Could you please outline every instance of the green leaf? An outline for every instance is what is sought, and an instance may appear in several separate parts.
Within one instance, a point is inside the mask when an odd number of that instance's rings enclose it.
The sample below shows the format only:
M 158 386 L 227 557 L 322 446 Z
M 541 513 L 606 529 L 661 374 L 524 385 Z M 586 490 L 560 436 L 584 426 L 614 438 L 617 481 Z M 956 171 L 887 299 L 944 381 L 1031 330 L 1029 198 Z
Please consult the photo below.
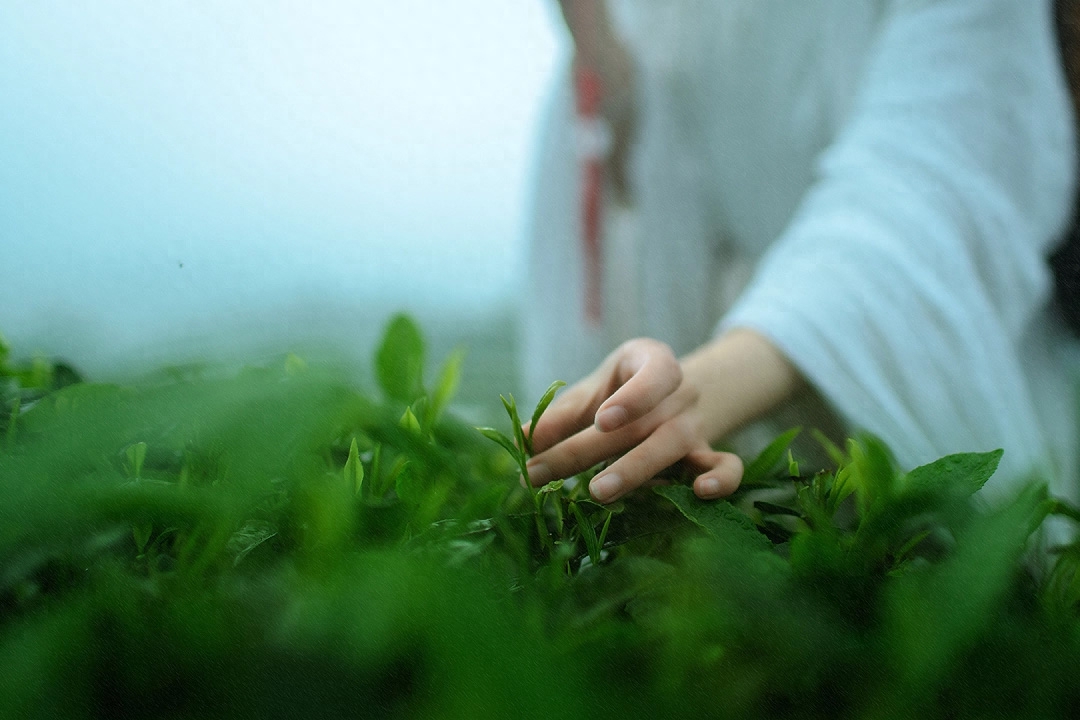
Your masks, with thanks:
M 133 525 L 133 537 L 139 553 L 143 553 L 147 545 L 152 534 L 152 525 L 148 523 Z
M 391 464 L 387 474 L 386 484 L 387 488 L 397 488 L 400 477 L 404 474 L 409 463 L 408 458 L 402 455 L 398 455 Z
M 598 539 L 599 548 L 602 549 L 606 539 L 614 513 L 609 510 L 606 515 L 605 521 Z
M 139 442 L 128 446 L 125 451 L 128 465 L 128 471 L 133 477 L 137 479 L 141 478 L 141 474 L 147 451 L 147 446 L 145 442 Z
M 884 625 L 901 681 L 900 687 L 920 689 L 937 681 L 963 653 L 970 652 L 974 642 L 998 618 L 998 610 L 1016 573 L 1017 564 L 1035 524 L 1045 516 L 1045 486 L 1026 487 L 1017 499 L 998 511 L 978 518 L 957 537 L 957 545 L 948 559 L 928 572 L 901 576 L 888 588 L 885 603 L 887 610 Z
M 297 355 L 290 353 L 286 356 L 284 366 L 286 375 L 290 376 L 294 376 L 304 372 L 308 367 L 307 363 L 304 359 Z
M 846 459 L 842 450 L 827 436 L 817 428 L 812 428 L 811 433 L 812 437 L 819 443 L 834 464 L 839 467 L 845 463 Z
M 382 464 L 381 460 L 382 454 L 382 443 L 376 443 L 372 451 L 371 466 L 371 480 L 369 484 L 374 496 L 381 499 L 386 494 L 389 489 L 389 483 L 384 484 L 381 479 L 382 477 Z
M 352 488 L 355 495 L 360 495 L 363 486 L 364 474 L 364 468 L 359 456 L 357 441 L 353 437 L 350 447 L 348 458 L 345 465 L 344 474 L 346 484 Z
M 278 534 L 273 524 L 265 521 L 248 520 L 240 529 L 233 533 L 229 539 L 225 549 L 233 556 L 233 567 L 238 566 L 258 548 L 266 543 Z
M 591 524 L 587 519 L 577 503 L 571 501 L 569 507 L 571 513 L 575 518 L 577 522 L 577 527 L 585 543 L 591 561 L 594 565 L 599 564 L 601 557 L 601 547 L 594 529 Z
M 906 493 L 957 493 L 968 497 L 981 489 L 997 469 L 1004 451 L 999 449 L 992 452 L 957 454 L 947 456 L 926 465 L 921 466 L 908 473 L 904 481 L 904 488 Z
M 528 435 L 525 446 L 527 452 L 531 455 L 534 431 L 537 424 L 542 416 L 553 400 L 558 390 L 567 384 L 560 380 L 552 383 L 547 389 L 536 406 L 532 415 Z
M 559 480 L 551 481 L 539 489 L 538 493 L 553 493 L 557 492 L 563 488 L 565 482 L 564 478 Z
M 725 543 L 748 550 L 771 551 L 773 546 L 756 528 L 752 520 L 725 500 L 705 501 L 698 498 L 690 487 L 683 485 L 655 486 L 654 492 L 664 497 L 674 504 L 681 513 L 709 535 Z
M 772 441 L 744 470 L 742 486 L 751 486 L 761 484 L 769 479 L 770 474 L 782 460 L 785 452 L 802 430 L 797 426 L 785 432 Z
M 1080 509 L 1072 504 L 1058 498 L 1051 498 L 1047 504 L 1047 508 L 1048 514 L 1057 515 L 1069 518 L 1080 523 Z
M 765 514 L 792 516 L 793 517 L 801 518 L 802 514 L 794 509 L 778 505 L 765 501 L 754 501 L 754 507 Z
M 906 559 L 907 555 L 919 545 L 919 544 L 933 533 L 929 528 L 915 534 L 904 543 L 894 554 L 895 559 L 897 563 L 901 562 Z
M 445 410 L 457 392 L 460 384 L 463 363 L 466 355 L 466 350 L 462 347 L 453 351 L 443 364 L 433 393 L 431 409 L 433 420 L 437 419 Z
M 391 319 L 375 357 L 375 366 L 378 383 L 387 397 L 408 404 L 423 394 L 422 375 L 425 353 L 424 343 L 420 330 L 412 319 L 400 313 Z
M 417 426 L 419 430 L 413 430 L 418 434 L 430 437 L 432 427 L 434 423 L 434 417 L 431 406 L 426 395 L 423 395 L 414 401 L 410 407 L 412 414 L 417 421 Z
M 1050 574 L 1044 585 L 1043 594 L 1044 602 L 1049 609 L 1060 617 L 1071 618 L 1075 617 L 1077 606 L 1080 602 L 1080 546 L 1074 543 L 1063 550 L 1054 564 Z
M 487 438 L 495 442 L 504 448 L 514 459 L 519 466 L 523 466 L 522 456 L 521 452 L 511 439 L 496 429 L 487 427 L 477 427 L 476 429 Z
M 432 486 L 431 480 L 405 460 L 395 474 L 394 485 L 396 494 L 404 502 L 413 506 L 420 506 L 427 498 Z
M 513 432 L 517 445 L 526 456 L 528 453 L 526 441 L 522 427 L 515 400 L 511 393 L 508 398 L 500 395 L 500 398 L 506 411 L 510 418 Z
M 871 507 L 884 502 L 893 497 L 896 490 L 897 472 L 889 451 L 881 440 L 869 434 L 863 434 L 857 440 L 853 439 L 848 442 L 849 455 L 851 459 L 847 467 L 850 472 L 849 480 L 855 488 L 857 500 L 861 515 L 865 515 Z
M 407 407 L 400 420 L 399 421 L 399 427 L 403 429 L 418 435 L 422 434 L 421 426 L 411 407 Z
M 829 517 L 833 516 L 841 503 L 855 491 L 855 484 L 852 480 L 852 471 L 849 466 L 845 465 L 838 469 L 832 477 L 832 482 L 826 482 L 829 474 L 824 474 L 815 478 L 820 483 L 819 487 L 827 488 L 824 508 Z

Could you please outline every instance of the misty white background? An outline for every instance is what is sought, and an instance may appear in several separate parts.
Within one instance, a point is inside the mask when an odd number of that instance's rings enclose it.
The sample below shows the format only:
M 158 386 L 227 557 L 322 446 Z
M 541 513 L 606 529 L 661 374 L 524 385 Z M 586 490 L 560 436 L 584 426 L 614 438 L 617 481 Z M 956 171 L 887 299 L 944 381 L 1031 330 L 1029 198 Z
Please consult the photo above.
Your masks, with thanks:
M 0 4 L 0 331 L 18 352 L 63 356 L 92 375 L 109 375 L 114 369 L 221 356 L 308 342 L 360 346 L 390 309 L 409 309 L 426 318 L 494 318 L 515 305 L 522 274 L 522 240 L 538 116 L 562 41 L 548 0 L 432 0 L 281 2 L 246 0 L 49 0 Z

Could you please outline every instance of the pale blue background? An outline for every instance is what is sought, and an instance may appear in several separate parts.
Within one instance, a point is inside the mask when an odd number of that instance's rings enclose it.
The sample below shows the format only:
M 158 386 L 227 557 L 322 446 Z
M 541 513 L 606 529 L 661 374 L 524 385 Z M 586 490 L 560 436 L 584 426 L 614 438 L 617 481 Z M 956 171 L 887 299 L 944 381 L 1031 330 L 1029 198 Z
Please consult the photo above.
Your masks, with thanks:
M 49 0 L 0 4 L 0 330 L 17 350 L 66 356 L 92 374 L 108 374 L 112 368 L 246 353 L 291 344 L 329 342 L 358 348 L 369 340 L 375 320 L 398 306 L 431 318 L 499 318 L 515 303 L 522 275 L 522 237 L 537 118 L 561 42 L 548 0 L 383 0 L 296 2 L 241 0 Z

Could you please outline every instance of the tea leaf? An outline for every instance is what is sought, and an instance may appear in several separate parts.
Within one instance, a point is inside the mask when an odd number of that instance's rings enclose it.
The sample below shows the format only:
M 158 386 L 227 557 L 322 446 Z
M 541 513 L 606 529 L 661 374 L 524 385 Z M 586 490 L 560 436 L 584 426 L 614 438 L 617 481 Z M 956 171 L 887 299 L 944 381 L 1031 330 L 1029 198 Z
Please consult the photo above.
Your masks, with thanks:
M 387 474 L 386 485 L 387 489 L 393 488 L 398 490 L 398 484 L 402 476 L 406 471 L 409 464 L 408 458 L 404 456 L 399 455 L 391 465 Z
M 551 481 L 540 488 L 538 492 L 543 493 L 555 493 L 562 489 L 565 483 L 564 478 L 559 480 Z
M 371 487 L 375 496 L 379 498 L 383 497 L 389 489 L 388 486 L 384 485 L 381 480 L 382 475 L 381 466 L 382 444 L 376 443 L 372 452 L 371 465 Z
M 457 392 L 460 382 L 464 360 L 466 356 L 466 349 L 457 347 L 446 360 L 442 367 L 432 396 L 431 409 L 433 420 L 437 419 L 448 406 Z
M 908 554 L 931 534 L 932 530 L 924 530 L 917 533 L 906 541 L 902 547 L 894 553 L 896 561 L 901 562 L 905 559 Z
M 290 353 L 286 357 L 284 366 L 286 375 L 291 376 L 297 375 L 305 371 L 308 366 L 306 361 L 298 355 Z
M 487 438 L 497 443 L 505 449 L 515 460 L 520 466 L 522 463 L 521 452 L 511 439 L 496 429 L 487 427 L 477 427 L 476 429 Z
M 396 493 L 401 500 L 413 506 L 420 506 L 426 499 L 432 486 L 431 481 L 416 467 L 403 458 L 399 458 L 399 461 L 404 460 L 396 470 L 394 474 L 394 488 Z
M 812 428 L 811 433 L 812 437 L 819 443 L 831 460 L 837 467 L 841 466 L 845 463 L 846 459 L 842 450 L 830 439 L 823 432 L 816 428 Z
M 422 374 L 425 352 L 423 339 L 417 326 L 408 316 L 400 314 L 393 317 L 376 352 L 375 366 L 378 383 L 387 397 L 409 404 L 423 393 Z
M 417 422 L 417 428 L 408 428 L 418 435 L 429 436 L 435 420 L 427 395 L 423 395 L 417 398 L 407 410 L 411 410 L 412 414 Z
M 536 406 L 532 415 L 528 434 L 525 444 L 526 451 L 531 455 L 532 451 L 533 436 L 537 424 L 542 416 L 553 400 L 558 390 L 567 384 L 560 380 L 552 383 L 547 389 Z
M 857 501 L 863 514 L 867 513 L 874 504 L 883 502 L 892 497 L 896 489 L 897 470 L 890 454 L 882 441 L 871 435 L 865 434 L 856 439 L 849 440 L 848 446 L 850 461 L 847 467 L 850 472 L 849 480 L 855 488 Z
M 699 499 L 690 487 L 682 485 L 656 486 L 654 492 L 668 499 L 686 517 L 709 535 L 719 540 L 748 550 L 771 551 L 773 546 L 756 528 L 754 524 L 746 515 L 724 500 L 706 501 Z
M 769 475 L 783 459 L 785 452 L 801 431 L 801 428 L 797 427 L 784 432 L 768 445 L 744 470 L 742 482 L 742 486 L 751 486 L 761 484 L 768 480 Z
M 128 463 L 128 468 L 133 477 L 137 479 L 141 478 L 141 474 L 147 451 L 147 446 L 145 442 L 139 442 L 131 445 L 126 448 L 125 453 Z
M 515 400 L 512 394 L 507 397 L 500 395 L 500 398 L 506 411 L 510 418 L 512 426 L 512 430 L 517 444 L 523 454 L 529 455 L 528 446 L 523 431 Z
M 152 534 L 152 525 L 147 523 L 133 525 L 133 537 L 139 553 L 143 553 Z
M 793 509 L 775 504 L 765 501 L 754 501 L 754 507 L 762 512 L 767 514 L 791 516 L 801 518 L 802 516 L 799 512 Z
M 399 422 L 399 427 L 412 433 L 419 435 L 422 433 L 421 426 L 411 407 L 407 407 Z
M 569 507 L 571 514 L 575 517 L 578 530 L 582 537 L 586 545 L 587 551 L 591 561 L 594 565 L 599 564 L 601 557 L 601 548 L 594 529 L 576 502 L 571 501 Z
M 909 472 L 904 480 L 905 491 L 912 493 L 958 493 L 966 496 L 974 494 L 983 487 L 996 471 L 1004 451 L 999 449 L 991 452 L 958 454 L 946 456 L 926 465 L 921 466 Z
M 350 447 L 348 458 L 345 465 L 344 472 L 345 481 L 353 490 L 355 495 L 360 495 L 362 490 L 364 475 L 364 468 L 359 456 L 357 441 L 353 437 Z
M 995 513 L 979 518 L 959 537 L 957 546 L 949 559 L 928 573 L 901 576 L 889 590 L 887 626 L 898 665 L 905 682 L 917 686 L 933 682 L 956 656 L 971 647 L 971 643 L 995 618 L 995 609 L 1002 599 L 1045 495 L 1045 487 L 1029 487 L 1012 503 Z
M 601 550 L 606 540 L 606 539 L 614 513 L 609 510 L 606 516 L 605 521 L 598 539 L 598 545 Z
M 277 536 L 277 531 L 271 523 L 255 520 L 249 520 L 229 538 L 226 549 L 233 557 L 233 563 L 234 567 L 239 565 L 254 551 L 262 545 Z

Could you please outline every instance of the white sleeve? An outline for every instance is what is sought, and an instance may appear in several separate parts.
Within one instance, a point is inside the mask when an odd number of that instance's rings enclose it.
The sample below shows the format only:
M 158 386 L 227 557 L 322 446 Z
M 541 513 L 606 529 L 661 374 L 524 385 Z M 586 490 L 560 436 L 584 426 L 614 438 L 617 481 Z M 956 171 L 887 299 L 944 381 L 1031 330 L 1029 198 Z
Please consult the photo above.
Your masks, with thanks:
M 1063 228 L 1070 208 L 1074 156 L 1072 118 L 1054 44 L 1050 0 L 900 0 L 893 2 L 869 57 L 855 102 L 842 130 L 820 159 L 815 180 L 788 228 L 765 254 L 750 285 L 719 327 L 750 327 L 771 338 L 851 425 L 877 433 L 892 447 L 902 465 L 912 466 L 952 452 L 1007 449 L 999 477 L 1039 471 L 1047 450 L 1023 360 L 1022 340 L 1048 301 L 1050 284 L 1045 258 Z

